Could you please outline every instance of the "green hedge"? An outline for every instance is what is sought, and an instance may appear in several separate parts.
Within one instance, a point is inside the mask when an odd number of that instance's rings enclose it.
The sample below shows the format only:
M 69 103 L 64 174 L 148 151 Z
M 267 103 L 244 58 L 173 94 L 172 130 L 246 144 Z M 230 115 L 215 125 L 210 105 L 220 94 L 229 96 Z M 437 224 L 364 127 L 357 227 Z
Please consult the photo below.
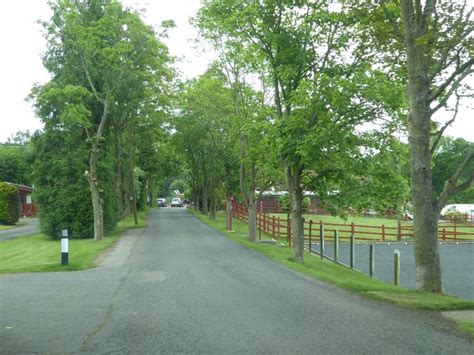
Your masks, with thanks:
M 281 196 L 279 200 L 280 207 L 280 211 L 286 213 L 290 213 L 291 211 L 291 205 L 290 198 L 288 194 Z M 304 197 L 302 203 L 302 207 L 303 213 L 305 213 L 309 210 L 310 202 L 310 198 L 308 197 Z
M 0 223 L 6 225 L 13 225 L 17 223 L 19 219 L 19 194 L 18 189 L 14 186 L 6 183 L 0 182 Z

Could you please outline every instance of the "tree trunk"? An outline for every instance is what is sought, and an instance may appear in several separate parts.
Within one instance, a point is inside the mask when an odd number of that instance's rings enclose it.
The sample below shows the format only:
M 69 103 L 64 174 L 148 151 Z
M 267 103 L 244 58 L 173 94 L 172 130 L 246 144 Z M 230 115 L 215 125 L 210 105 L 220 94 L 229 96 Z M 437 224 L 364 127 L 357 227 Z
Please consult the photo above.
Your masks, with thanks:
M 226 201 L 226 229 L 228 230 L 232 230 L 232 196 L 229 192 L 225 195 L 227 196 Z
M 425 54 L 425 44 L 416 42 L 425 31 L 422 24 L 417 22 L 412 0 L 401 0 L 401 6 L 406 35 L 408 78 L 408 94 L 410 109 L 408 126 L 409 134 L 411 182 L 411 194 L 414 216 L 415 257 L 417 288 L 424 291 L 435 292 L 442 292 L 441 268 L 437 242 L 438 216 L 437 203 L 432 185 L 430 140 L 431 120 L 431 112 L 429 104 L 429 86 L 428 69 L 429 59 Z
M 115 188 L 118 204 L 118 212 L 119 216 L 123 216 L 124 209 L 124 205 L 122 197 L 122 187 L 123 181 L 122 179 L 123 175 L 122 152 L 121 135 L 121 131 L 118 127 L 118 125 L 115 125 L 114 130 L 115 154 L 116 175 L 115 178 Z
M 94 228 L 94 240 L 99 241 L 103 239 L 104 233 L 103 210 L 102 204 L 102 200 L 100 194 L 98 183 L 97 171 L 98 147 L 98 143 L 95 143 L 91 150 L 89 162 L 89 171 L 86 176 L 90 186 L 92 203 L 93 208 Z
M 212 220 L 216 220 L 216 197 L 214 191 L 212 191 L 210 195 L 210 219 Z
M 293 239 L 292 237 L 293 247 L 293 257 L 295 261 L 302 262 L 304 261 L 304 228 L 302 212 L 303 191 L 300 183 L 301 173 L 301 169 L 297 168 L 295 172 L 292 172 L 290 167 L 286 167 L 287 183 L 288 183 L 291 205 L 292 229 Z
M 204 185 L 202 196 L 202 209 L 201 213 L 205 215 L 208 215 L 209 211 L 208 203 L 209 195 L 209 187 L 207 182 L 205 182 Z
M 131 124 L 129 124 L 128 129 L 129 156 L 129 171 L 130 181 L 131 203 L 131 208 L 134 218 L 134 224 L 138 226 L 137 207 L 137 200 L 135 188 L 134 169 L 135 164 L 134 161 L 133 147 L 132 136 Z
M 256 205 L 255 201 L 254 201 L 247 203 L 248 219 L 248 239 L 253 242 L 257 242 L 257 233 L 256 212 Z

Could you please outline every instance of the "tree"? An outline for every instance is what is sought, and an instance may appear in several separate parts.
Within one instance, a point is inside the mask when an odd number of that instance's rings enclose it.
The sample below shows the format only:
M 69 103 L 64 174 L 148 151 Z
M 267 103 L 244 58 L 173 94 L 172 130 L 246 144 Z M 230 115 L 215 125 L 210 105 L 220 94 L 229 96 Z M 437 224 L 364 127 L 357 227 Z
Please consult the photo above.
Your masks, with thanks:
M 144 24 L 138 15 L 128 10 L 124 10 L 118 2 L 97 0 L 87 1 L 59 0 L 51 4 L 54 14 L 50 22 L 44 24 L 49 47 L 44 59 L 45 66 L 53 75 L 53 79 L 47 84 L 34 90 L 38 112 L 45 122 L 57 117 L 56 129 L 83 130 L 85 136 L 84 140 L 88 148 L 88 166 L 82 171 L 89 185 L 94 221 L 94 239 L 101 240 L 104 233 L 104 207 L 103 194 L 108 186 L 100 186 L 100 170 L 102 153 L 110 149 L 106 141 L 110 127 L 114 126 L 116 130 L 116 158 L 120 163 L 120 143 L 125 123 L 138 114 L 140 106 L 147 90 L 157 89 L 156 83 L 169 76 L 168 64 L 170 60 L 166 47 L 158 41 L 153 30 Z M 116 183 L 115 189 L 118 190 L 119 178 L 112 178 Z
M 273 89 L 274 107 L 273 118 L 274 124 L 273 147 L 284 170 L 291 201 L 291 209 L 293 228 L 293 256 L 296 261 L 303 261 L 304 236 L 302 212 L 303 189 L 308 188 L 321 190 L 335 185 L 327 182 L 341 179 L 347 172 L 350 163 L 358 160 L 354 158 L 360 155 L 358 135 L 354 131 L 361 122 L 372 120 L 385 110 L 386 103 L 374 87 L 367 85 L 374 77 L 381 78 L 378 82 L 386 85 L 388 81 L 383 72 L 373 70 L 367 62 L 363 50 L 348 50 L 352 47 L 357 48 L 361 41 L 351 26 L 354 22 L 350 5 L 343 6 L 341 11 L 333 10 L 328 1 L 273 1 L 259 2 L 243 1 L 207 1 L 199 13 L 198 21 L 203 28 L 212 28 L 222 36 L 226 36 L 241 44 L 254 68 L 258 69 L 259 75 L 269 78 Z
M 472 36 L 473 24 L 471 18 L 473 9 L 468 7 L 467 1 L 451 1 L 439 2 L 435 0 L 413 0 L 387 1 L 381 0 L 381 7 L 390 26 L 389 34 L 404 45 L 404 50 L 393 53 L 394 58 L 402 57 L 406 64 L 409 107 L 408 131 L 410 151 L 411 198 L 414 213 L 415 254 L 417 289 L 433 292 L 442 292 L 441 270 L 437 242 L 438 218 L 441 210 L 450 197 L 468 188 L 474 180 L 474 171 L 470 163 L 474 157 L 474 150 L 470 150 L 445 184 L 440 194 L 436 194 L 433 186 L 432 165 L 432 158 L 440 138 L 452 120 L 438 130 L 434 130 L 434 116 L 436 112 L 450 104 L 450 97 L 457 95 L 455 113 L 460 99 L 468 89 L 461 84 L 471 74 L 474 61 L 472 56 L 473 46 Z

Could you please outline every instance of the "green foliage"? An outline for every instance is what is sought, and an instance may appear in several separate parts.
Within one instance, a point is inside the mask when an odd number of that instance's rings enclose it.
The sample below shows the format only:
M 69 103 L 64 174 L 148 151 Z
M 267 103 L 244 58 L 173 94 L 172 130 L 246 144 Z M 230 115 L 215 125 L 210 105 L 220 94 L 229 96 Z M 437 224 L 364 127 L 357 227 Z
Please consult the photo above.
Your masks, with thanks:
M 31 173 L 32 155 L 29 146 L 27 145 L 12 143 L 8 143 L 4 144 L 0 144 L 0 181 L 5 181 L 25 185 L 31 185 L 32 181 Z
M 291 211 L 291 202 L 288 194 L 285 194 L 279 198 L 280 210 L 282 212 L 286 213 L 290 213 Z M 302 209 L 303 213 L 304 213 L 308 212 L 310 205 L 310 199 L 309 197 L 305 197 L 302 201 Z
M 0 181 L 0 223 L 7 225 L 13 225 L 18 222 L 19 218 L 19 194 L 18 189 L 14 186 Z
M 439 195 L 444 188 L 445 182 L 449 180 L 458 167 L 463 161 L 471 149 L 474 149 L 474 143 L 466 141 L 462 138 L 446 137 L 442 139 L 438 148 L 433 156 L 432 161 L 433 166 L 432 170 L 433 182 L 433 186 L 436 194 Z M 447 203 L 470 203 L 474 202 L 474 188 L 473 188 L 454 195 Z M 474 171 L 474 160 L 471 160 L 461 176 L 461 181 L 465 181 Z

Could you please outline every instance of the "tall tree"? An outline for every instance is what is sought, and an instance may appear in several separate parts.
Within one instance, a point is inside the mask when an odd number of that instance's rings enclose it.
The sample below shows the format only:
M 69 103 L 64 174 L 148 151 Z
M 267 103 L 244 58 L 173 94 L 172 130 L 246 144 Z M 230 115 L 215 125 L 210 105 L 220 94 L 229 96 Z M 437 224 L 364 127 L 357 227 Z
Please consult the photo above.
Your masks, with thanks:
M 163 78 L 169 59 L 166 47 L 158 41 L 152 28 L 144 24 L 138 14 L 123 9 L 119 2 L 98 0 L 86 1 L 59 0 L 51 3 L 54 14 L 50 22 L 44 24 L 49 47 L 44 59 L 45 66 L 53 75 L 53 79 L 47 84 L 36 89 L 35 93 L 39 113 L 45 121 L 56 115 L 59 119 L 59 123 L 71 129 L 82 129 L 86 137 L 85 141 L 88 146 L 88 166 L 85 170 L 85 176 L 89 186 L 94 218 L 94 239 L 101 240 L 104 232 L 103 207 L 103 192 L 106 188 L 100 185 L 100 159 L 103 151 L 108 149 L 106 141 L 108 128 L 115 122 L 120 131 L 118 120 L 125 120 L 130 115 L 135 116 L 146 88 L 153 87 L 155 82 Z
M 470 163 L 474 158 L 474 149 L 469 151 L 445 184 L 440 194 L 436 194 L 433 187 L 432 158 L 439 140 L 446 128 L 454 120 L 450 120 L 438 130 L 434 129 L 435 115 L 439 110 L 448 106 L 453 95 L 460 97 L 466 95 L 469 89 L 461 84 L 472 72 L 474 43 L 472 39 L 473 23 L 471 19 L 473 9 L 469 6 L 467 1 L 401 0 L 399 1 L 380 1 L 392 34 L 399 42 L 404 44 L 404 51 L 395 53 L 395 57 L 404 58 L 407 72 L 409 108 L 408 130 L 410 151 L 411 183 L 411 196 L 414 214 L 415 254 L 417 289 L 433 292 L 442 292 L 442 279 L 437 240 L 438 218 L 441 210 L 451 196 L 470 187 L 474 180 L 474 171 Z M 460 100 L 456 100 L 456 111 Z
M 305 188 L 316 186 L 321 182 L 340 177 L 343 170 L 342 157 L 348 157 L 345 161 L 349 163 L 357 152 L 357 135 L 353 132 L 360 123 L 374 119 L 382 110 L 383 102 L 374 89 L 367 85 L 374 73 L 368 65 L 362 51 L 348 49 L 357 48 L 360 42 L 357 37 L 357 31 L 352 30 L 351 6 L 343 6 L 340 11 L 333 9 L 329 1 L 306 1 L 278 0 L 261 2 L 260 1 L 206 1 L 199 14 L 198 22 L 205 28 L 213 28 L 219 33 L 240 42 L 246 51 L 248 60 L 258 64 L 253 67 L 260 68 L 260 75 L 266 75 L 272 82 L 274 105 L 273 121 L 275 125 L 274 148 L 284 169 L 291 201 L 291 209 L 293 228 L 293 258 L 298 261 L 303 261 L 304 236 L 302 212 L 303 192 Z M 331 163 L 340 161 L 337 166 Z

